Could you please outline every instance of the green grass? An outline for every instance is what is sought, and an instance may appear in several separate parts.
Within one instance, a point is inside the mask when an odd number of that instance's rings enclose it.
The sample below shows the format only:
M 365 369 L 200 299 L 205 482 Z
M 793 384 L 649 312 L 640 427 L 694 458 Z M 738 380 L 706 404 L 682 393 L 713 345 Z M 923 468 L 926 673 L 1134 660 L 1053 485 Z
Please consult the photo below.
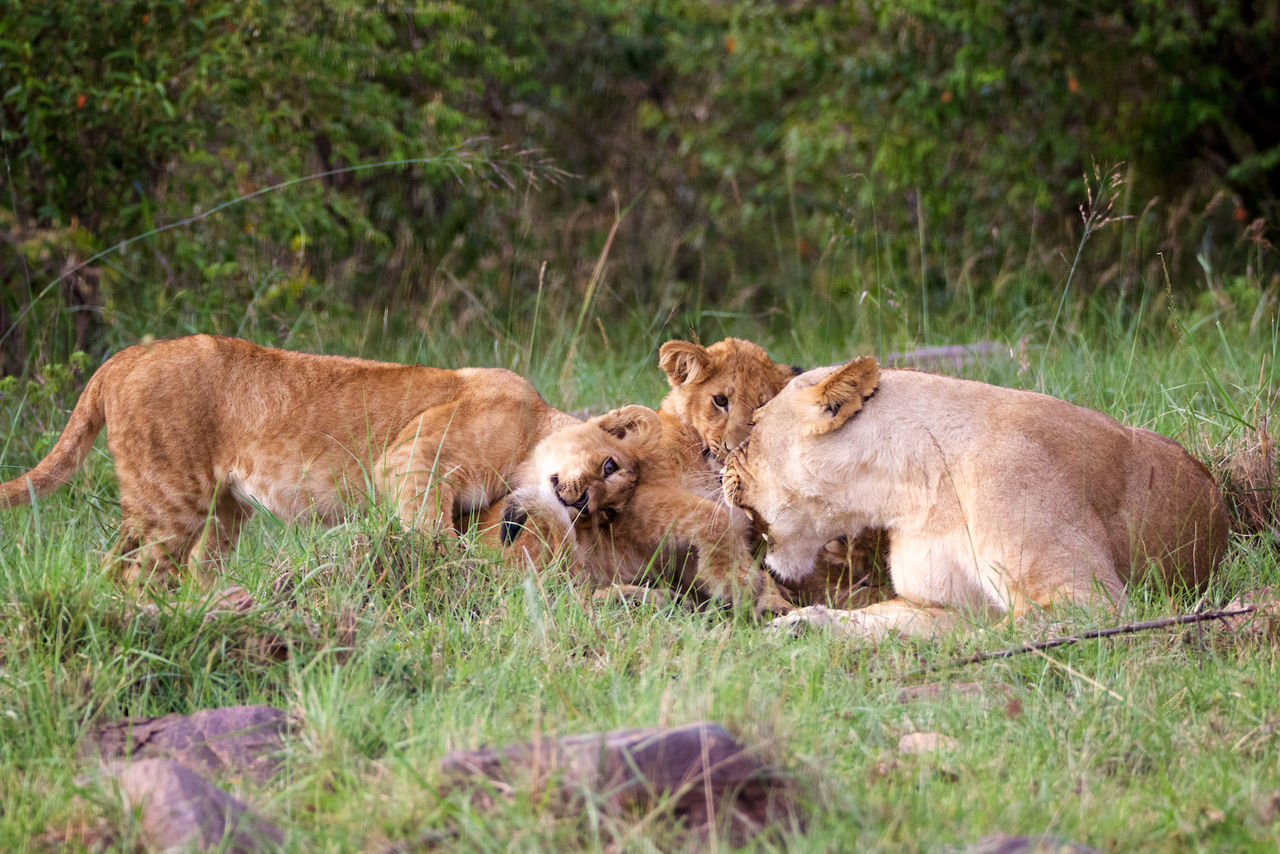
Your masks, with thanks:
M 92 454 L 85 478 L 32 508 L 0 515 L 0 850 L 74 846 L 133 851 L 139 831 L 112 788 L 75 756 L 88 727 L 123 715 L 155 715 L 237 703 L 267 703 L 297 712 L 304 724 L 288 750 L 288 775 L 260 790 L 241 790 L 261 813 L 289 828 L 288 848 L 299 851 L 367 850 L 445 829 L 447 851 L 652 850 L 686 845 L 640 815 L 621 820 L 594 809 L 564 817 L 525 795 L 483 814 L 461 794 L 440 794 L 438 761 L 448 750 L 615 728 L 719 720 L 793 777 L 806 809 L 806 824 L 755 846 L 760 850 L 957 850 L 988 833 L 1052 834 L 1116 852 L 1273 850 L 1280 804 L 1276 653 L 1268 641 L 1197 626 L 1085 642 L 981 665 L 947 666 L 955 658 L 1040 637 L 1175 613 L 1191 604 L 1139 589 L 1121 614 L 1060 612 L 1049 620 L 991 626 L 929 642 L 888 642 L 876 649 L 813 632 L 798 639 L 770 636 L 746 614 L 586 602 L 558 570 L 532 576 L 473 543 L 450 551 L 390 547 L 387 516 L 376 511 L 333 530 L 283 525 L 261 515 L 250 524 L 224 581 L 245 586 L 260 604 L 245 614 L 206 614 L 207 594 L 192 583 L 157 597 L 158 614 L 139 613 L 136 591 L 117 588 L 98 569 L 118 514 L 109 458 Z M 525 373 L 557 406 L 602 408 L 627 402 L 657 403 L 665 389 L 655 350 L 664 339 L 694 330 L 706 342 L 731 333 L 760 340 L 778 359 L 810 366 L 930 343 L 1005 341 L 1022 354 L 971 365 L 964 374 L 997 383 L 1039 389 L 1178 438 L 1202 456 L 1245 437 L 1246 426 L 1274 407 L 1275 326 L 1249 329 L 1254 306 L 1191 313 L 1148 302 L 1121 312 L 1100 297 L 1071 299 L 1055 323 L 1053 305 L 1017 308 L 1021 294 L 987 317 L 960 305 L 931 308 L 929 341 L 918 341 L 919 319 L 881 300 L 796 295 L 781 316 L 642 312 L 584 323 L 575 355 L 565 370 L 576 312 L 528 306 L 417 331 L 402 320 L 301 311 L 284 333 L 242 330 L 265 344 L 448 366 L 499 365 Z M 10 387 L 0 401 L 0 420 L 17 425 L 0 443 L 0 473 L 11 478 L 48 449 L 74 394 L 68 383 Z M 1276 553 L 1264 543 L 1239 540 L 1207 600 L 1222 604 L 1243 590 L 1280 582 Z M 897 753 L 898 739 L 915 731 L 938 731 L 959 740 L 956 750 L 918 758 Z M 980 692 L 899 703 L 904 684 L 978 682 Z

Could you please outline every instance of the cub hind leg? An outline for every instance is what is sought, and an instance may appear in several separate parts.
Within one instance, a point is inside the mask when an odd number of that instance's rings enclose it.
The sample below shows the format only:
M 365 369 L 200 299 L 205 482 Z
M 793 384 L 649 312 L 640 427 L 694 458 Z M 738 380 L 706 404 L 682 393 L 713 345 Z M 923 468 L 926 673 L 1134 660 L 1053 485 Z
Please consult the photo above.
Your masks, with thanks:
M 393 443 L 376 461 L 372 472 L 375 494 L 391 500 L 395 505 L 400 522 L 406 530 L 451 534 L 456 531 L 454 510 L 458 495 L 452 483 L 454 472 L 448 462 L 442 442 L 419 432 L 419 423 L 415 422 L 399 435 Z
M 146 584 L 154 581 L 166 586 L 178 582 L 182 566 L 196 571 L 202 587 L 210 585 L 236 543 L 240 532 L 251 511 L 227 492 L 171 498 L 173 491 L 161 489 L 156 478 L 140 485 L 126 474 L 121 480 L 122 521 L 117 541 L 104 558 L 104 568 L 130 584 Z

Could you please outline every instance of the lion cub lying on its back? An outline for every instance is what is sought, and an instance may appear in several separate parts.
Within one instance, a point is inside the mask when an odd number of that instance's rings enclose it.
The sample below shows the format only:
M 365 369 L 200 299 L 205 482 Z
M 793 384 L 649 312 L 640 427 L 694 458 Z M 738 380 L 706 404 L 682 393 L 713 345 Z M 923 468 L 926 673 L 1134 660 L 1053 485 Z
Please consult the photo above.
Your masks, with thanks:
M 675 419 L 639 405 L 630 405 L 557 432 L 539 443 L 519 475 L 522 485 L 509 497 L 503 517 L 503 540 L 509 544 L 525 526 L 537 537 L 570 542 L 574 568 L 596 585 L 635 584 L 649 578 L 664 577 L 676 585 L 719 599 L 753 597 L 758 610 L 790 611 L 767 575 L 756 568 L 749 548 L 745 517 L 706 495 L 718 481 L 702 459 L 700 443 Z
M 405 527 L 452 530 L 456 513 L 482 507 L 508 491 L 511 478 L 537 441 L 577 420 L 548 406 L 525 379 L 502 369 L 447 370 L 271 349 L 233 338 L 200 335 L 129 347 L 107 360 L 90 379 L 55 447 L 30 473 L 0 485 L 0 508 L 25 504 L 65 483 L 87 455 L 97 434 L 105 425 L 120 487 L 123 520 L 113 556 L 129 560 L 143 576 L 220 558 L 235 542 L 242 525 L 259 505 L 287 521 L 309 516 L 335 522 L 355 503 L 375 496 L 393 500 Z
M 1228 519 L 1222 496 L 1208 471 L 1175 442 L 1148 430 L 1123 426 L 1105 415 L 1037 393 L 908 370 L 882 369 L 873 358 L 803 373 L 757 412 L 748 440 L 728 457 L 723 483 L 726 499 L 745 510 L 768 542 L 767 564 L 782 580 L 800 578 L 812 571 L 815 554 L 835 533 L 882 525 L 890 531 L 889 572 L 897 598 L 853 611 L 800 610 L 782 620 L 833 623 L 853 633 L 874 638 L 896 632 L 928 634 L 956 608 L 986 614 L 1019 613 L 1056 603 L 1122 602 L 1128 585 L 1155 567 L 1171 589 L 1204 586 L 1226 548 Z

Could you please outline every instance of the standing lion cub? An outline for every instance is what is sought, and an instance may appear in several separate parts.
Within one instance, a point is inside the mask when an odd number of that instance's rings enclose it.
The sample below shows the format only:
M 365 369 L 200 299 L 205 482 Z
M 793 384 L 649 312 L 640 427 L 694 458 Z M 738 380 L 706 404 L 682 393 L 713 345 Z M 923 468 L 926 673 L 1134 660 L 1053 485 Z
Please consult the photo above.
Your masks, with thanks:
M 1176 442 L 1148 430 L 1124 426 L 1104 415 L 1037 393 L 908 370 L 882 369 L 872 357 L 803 373 L 755 413 L 749 439 L 729 456 L 722 485 L 727 499 L 747 512 L 768 543 L 767 565 L 784 581 L 811 573 L 818 550 L 837 533 L 882 525 L 889 530 L 889 573 L 897 598 L 855 610 L 800 609 L 782 621 L 832 623 L 851 633 L 874 638 L 897 632 L 928 634 L 957 609 L 995 615 L 1059 603 L 1122 602 L 1128 585 L 1154 568 L 1170 588 L 1198 588 L 1206 582 L 1226 549 L 1228 517 L 1221 493 L 1208 471 Z
M 392 500 L 405 527 L 452 529 L 456 513 L 484 506 L 508 491 L 511 478 L 537 442 L 557 429 L 579 422 L 545 403 L 526 380 L 506 370 L 472 368 L 449 370 L 271 349 L 233 338 L 197 335 L 129 347 L 108 359 L 89 381 L 55 447 L 29 473 L 0 485 L 0 509 L 22 505 L 68 481 L 105 425 L 119 483 L 123 518 L 113 557 L 129 560 L 144 577 L 219 558 L 233 546 L 244 523 L 259 506 L 288 521 L 308 516 L 335 522 L 356 502 L 376 497 Z

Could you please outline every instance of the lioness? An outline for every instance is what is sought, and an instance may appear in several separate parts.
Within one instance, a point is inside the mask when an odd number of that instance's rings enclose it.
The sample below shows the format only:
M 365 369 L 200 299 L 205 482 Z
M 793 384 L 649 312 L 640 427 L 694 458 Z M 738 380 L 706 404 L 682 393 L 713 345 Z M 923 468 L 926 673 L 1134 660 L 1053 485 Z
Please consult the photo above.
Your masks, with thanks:
M 143 575 L 172 572 L 180 562 L 195 565 L 222 558 L 255 508 L 262 507 L 286 520 L 309 516 L 335 521 L 360 497 L 385 497 L 394 501 L 404 526 L 451 530 L 456 512 L 483 506 L 507 491 L 512 476 L 538 440 L 577 420 L 548 406 L 525 379 L 505 370 L 472 368 L 449 370 L 283 351 L 224 336 L 197 335 L 129 347 L 108 359 L 90 379 L 55 447 L 29 473 L 0 485 L 0 508 L 21 505 L 62 485 L 86 457 L 98 432 L 105 426 L 119 481 L 123 515 L 118 542 L 108 558 L 124 558 Z
M 705 496 L 708 478 L 714 481 L 701 456 L 699 441 L 674 418 L 639 405 L 630 405 L 556 432 L 539 443 L 519 475 L 522 484 L 508 499 L 503 519 L 503 540 L 509 544 L 526 525 L 553 543 L 559 538 L 570 543 L 575 570 L 597 585 L 631 585 L 658 577 L 717 599 L 745 596 L 756 599 L 757 610 L 790 611 L 766 574 L 756 569 L 750 549 L 745 517 L 719 501 Z
M 1014 615 L 1058 602 L 1122 602 L 1129 584 L 1154 565 L 1171 588 L 1203 586 L 1227 547 L 1228 516 L 1219 489 L 1205 468 L 1175 442 L 1148 430 L 1123 426 L 1107 416 L 1041 394 L 920 372 L 881 368 L 873 357 L 803 373 L 755 413 L 749 439 L 728 457 L 723 484 L 726 499 L 745 510 L 768 541 L 767 565 L 783 580 L 801 578 L 812 570 L 815 554 L 836 532 L 881 525 L 890 531 L 889 572 L 897 598 L 856 610 L 800 609 L 782 620 L 834 623 L 854 634 L 876 638 L 892 632 L 929 634 L 956 609 Z
M 747 438 L 755 410 L 775 396 L 802 368 L 776 363 L 763 347 L 744 339 L 728 338 L 706 347 L 683 340 L 668 341 L 659 350 L 659 364 L 667 376 L 670 389 L 658 408 L 692 429 L 701 441 L 708 464 L 719 473 L 729 452 Z M 887 538 L 883 529 L 845 532 L 820 552 L 816 571 L 782 585 L 784 594 L 798 604 L 824 602 L 846 607 L 857 607 L 889 596 L 884 569 Z

